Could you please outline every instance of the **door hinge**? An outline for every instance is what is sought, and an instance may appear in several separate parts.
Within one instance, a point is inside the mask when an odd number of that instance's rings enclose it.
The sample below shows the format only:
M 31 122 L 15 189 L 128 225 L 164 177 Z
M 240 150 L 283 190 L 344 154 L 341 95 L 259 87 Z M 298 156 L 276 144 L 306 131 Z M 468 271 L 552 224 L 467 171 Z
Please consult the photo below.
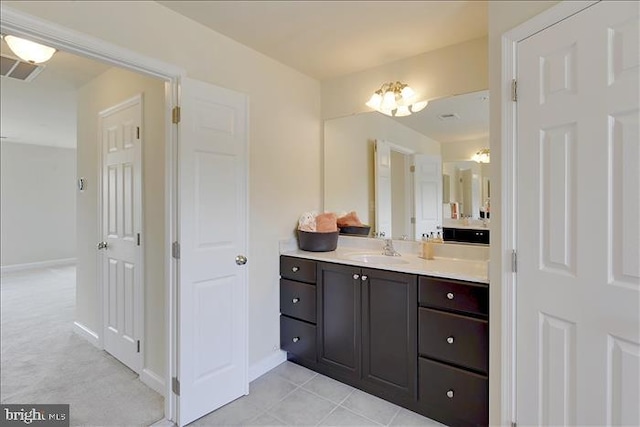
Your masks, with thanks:
M 410 223 L 413 224 L 417 223 L 416 222 L 416 218 L 415 217 L 411 217 L 410 219 Z
M 140 353 L 140 340 L 137 340 L 137 353 Z
M 173 258 L 178 259 L 180 259 L 180 246 L 179 242 L 176 241 L 172 243 L 172 254 Z
M 139 141 L 140 137 L 140 127 L 138 126 L 136 130 L 136 137 Z
M 410 172 L 414 173 L 415 171 L 415 165 L 411 165 L 410 168 Z
M 512 271 L 513 273 L 517 273 L 517 252 L 514 248 L 514 250 L 512 250 L 511 262 L 512 266 Z
M 511 98 L 513 102 L 517 102 L 517 80 L 515 79 L 513 79 L 511 83 Z
M 137 246 L 140 246 L 141 244 L 141 237 L 140 233 L 137 233 Z
M 177 124 L 180 123 L 181 119 L 181 109 L 179 106 L 175 106 L 172 110 L 172 122 L 173 124 Z
M 177 377 L 172 377 L 172 392 L 177 395 L 180 396 L 180 383 Z

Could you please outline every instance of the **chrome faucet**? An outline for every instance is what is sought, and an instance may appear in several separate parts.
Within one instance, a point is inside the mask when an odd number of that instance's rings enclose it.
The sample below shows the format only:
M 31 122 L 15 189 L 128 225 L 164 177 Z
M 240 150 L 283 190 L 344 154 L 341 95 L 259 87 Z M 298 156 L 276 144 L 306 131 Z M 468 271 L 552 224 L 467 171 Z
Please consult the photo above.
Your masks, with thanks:
M 396 251 L 393 246 L 393 242 L 392 239 L 385 239 L 385 244 L 383 248 L 383 255 L 390 256 L 401 256 L 401 254 Z

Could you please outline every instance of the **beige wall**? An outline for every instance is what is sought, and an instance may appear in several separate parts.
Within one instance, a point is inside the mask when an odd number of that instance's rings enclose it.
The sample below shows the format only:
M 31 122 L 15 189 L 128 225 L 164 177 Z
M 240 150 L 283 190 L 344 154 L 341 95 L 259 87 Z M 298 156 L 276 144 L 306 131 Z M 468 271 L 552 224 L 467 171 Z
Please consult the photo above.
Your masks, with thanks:
M 22 143 L 3 142 L 0 146 L 0 186 L 0 224 L 1 234 L 0 265 L 7 266 L 73 258 L 76 258 L 75 221 L 75 207 L 76 193 L 75 176 L 76 150 L 72 148 L 62 148 Z
M 490 424 L 495 425 L 500 424 L 502 420 L 501 395 L 501 385 L 502 349 L 500 344 L 502 315 L 501 298 L 502 289 L 501 276 L 503 267 L 501 261 L 503 249 L 500 243 L 502 238 L 501 228 L 502 220 L 500 216 L 501 204 L 502 178 L 501 174 L 502 164 L 500 160 L 502 149 L 501 131 L 502 125 L 501 119 L 502 115 L 501 103 L 504 87 L 501 78 L 503 66 L 501 58 L 501 35 L 557 3 L 556 1 L 489 1 L 489 65 L 490 115 L 491 183 L 491 261 L 490 278 L 491 282 L 490 293 L 491 320 L 490 331 L 490 370 L 491 374 L 490 389 Z
M 384 115 L 376 112 L 369 112 L 325 121 L 324 132 L 324 210 L 339 212 L 356 210 L 362 222 L 373 226 L 375 221 L 374 202 L 374 140 L 381 139 L 410 149 L 418 153 L 440 155 L 440 144 Z
M 320 86 L 319 82 L 176 13 L 154 2 L 71 1 L 21 2 L 2 1 L 5 5 L 185 69 L 189 77 L 242 92 L 249 95 L 249 183 L 250 187 L 249 218 L 249 364 L 256 364 L 279 349 L 278 240 L 292 237 L 300 212 L 321 208 L 321 147 Z
M 163 81 L 113 67 L 78 90 L 78 148 L 77 165 L 78 175 L 87 178 L 87 189 L 78 194 L 77 217 L 78 221 L 77 244 L 79 249 L 76 282 L 76 321 L 101 335 L 100 302 L 96 280 L 98 268 L 95 245 L 101 233 L 98 217 L 98 198 L 100 193 L 97 187 L 100 168 L 98 164 L 100 145 L 98 138 L 99 132 L 98 112 L 139 94 L 143 94 L 143 186 L 144 226 L 142 233 L 144 244 L 145 274 L 144 284 L 145 306 L 145 329 L 143 339 L 145 354 L 144 367 L 163 377 L 165 353 L 165 338 L 164 293 L 165 287 L 163 249 L 165 244 L 164 231 L 164 142 L 165 138 L 164 89 Z
M 364 104 L 376 90 L 385 82 L 399 80 L 410 85 L 423 99 L 432 99 L 488 89 L 488 41 L 486 37 L 458 44 L 356 73 L 322 81 L 322 117 L 328 119 L 371 110 Z

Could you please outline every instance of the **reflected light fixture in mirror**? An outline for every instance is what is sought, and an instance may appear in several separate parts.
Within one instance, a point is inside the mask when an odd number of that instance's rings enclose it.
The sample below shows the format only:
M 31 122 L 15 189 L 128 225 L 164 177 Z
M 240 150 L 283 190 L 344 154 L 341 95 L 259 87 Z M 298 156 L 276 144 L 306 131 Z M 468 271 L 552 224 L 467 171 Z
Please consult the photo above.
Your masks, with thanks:
M 472 160 L 478 163 L 490 163 L 490 150 L 487 148 L 483 148 L 477 152 L 473 155 Z
M 391 82 L 385 83 L 374 93 L 366 104 L 367 106 L 388 116 L 403 117 L 422 110 L 427 106 L 428 101 L 422 101 L 416 102 L 416 94 L 414 90 L 406 84 L 396 81 L 395 83 Z
M 14 36 L 7 35 L 3 37 L 9 47 L 20 59 L 33 64 L 37 64 L 49 61 L 57 49 Z

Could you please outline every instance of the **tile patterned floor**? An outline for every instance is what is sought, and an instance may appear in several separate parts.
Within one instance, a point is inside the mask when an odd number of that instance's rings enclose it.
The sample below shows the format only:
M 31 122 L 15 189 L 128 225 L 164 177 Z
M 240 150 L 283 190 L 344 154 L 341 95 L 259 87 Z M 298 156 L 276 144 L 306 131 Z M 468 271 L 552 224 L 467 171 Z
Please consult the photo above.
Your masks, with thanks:
M 249 395 L 242 397 L 194 422 L 190 426 L 290 426 L 442 426 L 442 424 L 317 373 L 290 362 L 285 362 L 251 383 Z

